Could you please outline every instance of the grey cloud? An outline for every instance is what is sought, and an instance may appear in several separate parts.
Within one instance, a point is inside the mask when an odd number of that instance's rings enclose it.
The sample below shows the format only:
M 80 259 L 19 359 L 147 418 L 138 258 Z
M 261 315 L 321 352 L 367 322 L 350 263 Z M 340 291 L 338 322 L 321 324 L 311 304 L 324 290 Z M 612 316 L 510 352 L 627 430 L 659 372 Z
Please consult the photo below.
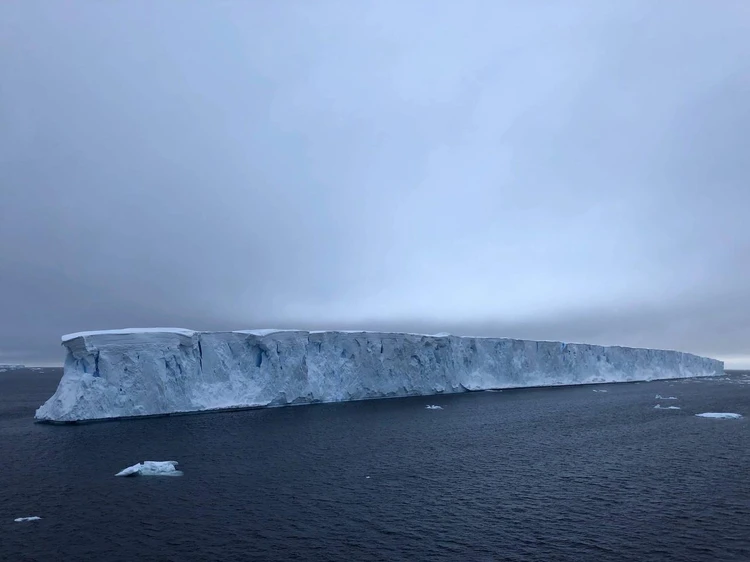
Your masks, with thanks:
M 722 356 L 750 356 L 747 316 L 750 232 L 743 222 L 750 199 L 745 145 L 750 124 L 750 40 L 746 34 L 747 11 L 743 2 L 566 2 L 393 2 L 384 2 L 102 3 L 5 3 L 0 8 L 0 278 L 0 357 L 50 360 L 60 356 L 57 339 L 62 332 L 136 325 L 182 325 L 203 330 L 262 326 L 446 331 L 676 348 Z

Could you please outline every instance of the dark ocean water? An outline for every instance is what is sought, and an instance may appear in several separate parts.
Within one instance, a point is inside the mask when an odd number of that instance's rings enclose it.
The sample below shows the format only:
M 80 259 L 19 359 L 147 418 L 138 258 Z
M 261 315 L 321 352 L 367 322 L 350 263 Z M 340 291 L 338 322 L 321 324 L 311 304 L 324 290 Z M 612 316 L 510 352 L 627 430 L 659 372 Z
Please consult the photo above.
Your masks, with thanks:
M 68 426 L 34 425 L 33 412 L 54 390 L 62 370 L 0 372 L 0 560 L 95 560 L 222 561 L 271 560 L 372 560 L 709 561 L 750 560 L 750 417 L 739 420 L 700 419 L 693 414 L 708 411 L 750 413 L 750 375 L 735 375 L 721 379 L 522 390 L 299 407 Z M 114 478 L 118 470 L 142 460 L 178 460 L 183 477 Z M 682 410 L 655 410 L 655 393 L 679 398 L 662 404 L 680 406 Z M 14 517 L 40 515 L 41 521 L 14 523 Z M 427 404 L 440 404 L 444 410 L 425 410 Z

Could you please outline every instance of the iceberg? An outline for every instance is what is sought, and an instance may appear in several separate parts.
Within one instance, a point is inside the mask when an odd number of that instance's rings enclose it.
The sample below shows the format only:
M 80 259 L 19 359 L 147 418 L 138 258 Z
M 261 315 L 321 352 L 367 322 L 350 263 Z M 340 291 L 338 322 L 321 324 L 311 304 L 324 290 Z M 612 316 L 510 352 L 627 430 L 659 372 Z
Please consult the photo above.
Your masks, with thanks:
M 14 522 L 28 522 L 32 521 L 41 520 L 41 517 L 37 516 L 31 516 L 29 517 L 22 517 L 16 518 L 15 517 Z
M 677 400 L 677 397 L 671 396 L 662 396 L 658 394 L 654 396 L 656 400 Z
M 67 352 L 64 373 L 55 393 L 38 409 L 35 416 L 38 421 L 60 423 L 229 409 L 319 403 L 524 387 L 586 384 L 723 375 L 723 362 L 682 352 L 582 344 L 509 339 L 396 333 L 277 330 L 254 330 L 227 332 L 199 332 L 177 328 L 154 328 L 75 333 L 62 338 Z
M 739 419 L 743 417 L 741 414 L 735 413 L 714 413 L 710 412 L 708 413 L 704 413 L 696 414 L 697 417 L 707 418 L 722 419 Z
M 674 410 L 680 410 L 681 408 L 677 406 L 662 406 L 659 404 L 658 404 L 654 406 L 654 409 Z
M 144 461 L 126 468 L 116 474 L 115 476 L 179 476 L 183 474 L 181 471 L 176 470 L 177 461 Z
M 428 405 L 427 404 L 426 409 L 433 410 L 440 410 L 444 409 L 440 406 L 438 405 Z

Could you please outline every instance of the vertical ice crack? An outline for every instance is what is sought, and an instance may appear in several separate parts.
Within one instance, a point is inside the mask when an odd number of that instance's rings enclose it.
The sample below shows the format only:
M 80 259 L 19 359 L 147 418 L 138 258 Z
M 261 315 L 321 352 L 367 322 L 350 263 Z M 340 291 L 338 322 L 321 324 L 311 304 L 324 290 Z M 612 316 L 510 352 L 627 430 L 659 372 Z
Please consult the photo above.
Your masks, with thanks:
M 200 337 L 200 335 L 198 335 L 198 345 L 199 363 L 199 367 L 202 374 L 203 369 L 202 358 L 203 360 L 202 353 L 202 347 Z

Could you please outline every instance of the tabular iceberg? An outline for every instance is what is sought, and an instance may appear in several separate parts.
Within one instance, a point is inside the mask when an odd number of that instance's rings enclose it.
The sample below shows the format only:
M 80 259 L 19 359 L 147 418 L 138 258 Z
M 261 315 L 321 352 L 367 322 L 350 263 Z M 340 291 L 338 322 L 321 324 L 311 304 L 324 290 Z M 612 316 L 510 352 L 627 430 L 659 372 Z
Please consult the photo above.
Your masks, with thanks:
M 504 388 L 631 381 L 716 375 L 723 374 L 723 362 L 682 352 L 524 340 L 368 332 L 320 332 L 267 330 L 224 332 L 195 332 L 190 330 L 161 328 L 76 333 L 62 337 L 67 354 L 63 376 L 55 394 L 35 412 L 38 421 L 66 422 L 220 409 L 355 400 L 389 397 L 424 395 Z

